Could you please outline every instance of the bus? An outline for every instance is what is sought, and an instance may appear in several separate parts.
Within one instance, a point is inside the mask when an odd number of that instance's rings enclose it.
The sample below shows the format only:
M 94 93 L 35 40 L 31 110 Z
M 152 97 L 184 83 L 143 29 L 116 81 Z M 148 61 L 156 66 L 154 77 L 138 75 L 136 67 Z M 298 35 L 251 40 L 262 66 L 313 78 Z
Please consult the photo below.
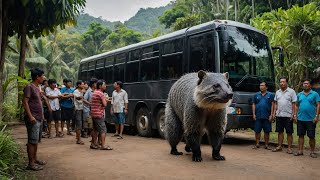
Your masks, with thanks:
M 128 95 L 129 103 L 128 107 L 129 111 L 127 115 L 125 125 L 133 127 L 140 136 L 150 137 L 157 131 L 162 138 L 164 135 L 164 111 L 168 92 L 175 81 L 184 74 L 201 70 L 220 73 L 229 72 L 229 82 L 233 89 L 234 93 L 231 105 L 227 109 L 227 130 L 243 128 L 254 128 L 254 124 L 251 106 L 254 93 L 259 91 L 259 81 L 263 79 L 269 84 L 268 91 L 275 92 L 275 73 L 272 52 L 268 38 L 265 33 L 251 26 L 237 22 L 225 20 L 215 20 L 209 22 L 177 31 L 155 38 L 100 54 L 89 57 L 81 60 L 79 69 L 78 79 L 84 80 L 88 80 L 93 77 L 106 80 L 107 86 L 107 93 L 111 95 L 113 88 L 113 83 L 118 80 L 123 82 L 123 89 L 127 91 Z M 109 113 L 110 105 L 106 109 L 106 119 L 107 123 L 113 124 L 113 120 Z M 279 62 L 283 62 L 283 53 L 281 48 L 279 48 Z

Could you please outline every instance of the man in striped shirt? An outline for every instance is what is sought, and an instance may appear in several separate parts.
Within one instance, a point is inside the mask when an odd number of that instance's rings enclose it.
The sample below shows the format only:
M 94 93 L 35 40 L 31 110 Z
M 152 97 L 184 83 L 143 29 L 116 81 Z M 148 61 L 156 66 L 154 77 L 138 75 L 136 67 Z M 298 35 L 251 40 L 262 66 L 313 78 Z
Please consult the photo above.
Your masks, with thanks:
M 104 118 L 105 110 L 105 108 L 107 104 L 107 100 L 103 93 L 103 92 L 106 88 L 106 83 L 102 80 L 98 80 L 97 82 L 96 89 L 92 95 L 91 110 L 91 114 L 93 121 L 93 129 L 94 127 L 93 139 L 92 143 L 90 146 L 91 149 L 98 149 L 97 139 L 98 133 L 101 140 L 101 150 L 112 150 L 111 146 L 106 146 L 105 144 L 106 130 L 106 126 Z

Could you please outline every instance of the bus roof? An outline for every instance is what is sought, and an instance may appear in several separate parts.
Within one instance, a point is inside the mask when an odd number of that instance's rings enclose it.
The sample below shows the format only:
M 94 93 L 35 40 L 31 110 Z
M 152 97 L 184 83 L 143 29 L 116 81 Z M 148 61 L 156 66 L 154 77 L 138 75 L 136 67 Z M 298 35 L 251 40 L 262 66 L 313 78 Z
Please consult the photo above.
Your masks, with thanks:
M 260 33 L 265 35 L 265 33 L 264 32 L 249 25 L 243 23 L 227 20 L 215 20 L 209 22 L 198 25 L 191 27 L 179 30 L 162 36 L 144 41 L 134 44 L 123 47 L 110 51 L 92 56 L 86 58 L 81 60 L 80 63 L 90 62 L 90 61 L 98 59 L 105 57 L 109 55 L 116 54 L 127 51 L 128 50 L 133 50 L 137 48 L 138 47 L 142 47 L 150 45 L 155 43 L 156 42 L 163 42 L 172 39 L 185 36 L 187 34 L 193 34 L 207 30 L 212 29 L 218 28 L 221 25 L 225 25 L 239 27 L 252 30 Z

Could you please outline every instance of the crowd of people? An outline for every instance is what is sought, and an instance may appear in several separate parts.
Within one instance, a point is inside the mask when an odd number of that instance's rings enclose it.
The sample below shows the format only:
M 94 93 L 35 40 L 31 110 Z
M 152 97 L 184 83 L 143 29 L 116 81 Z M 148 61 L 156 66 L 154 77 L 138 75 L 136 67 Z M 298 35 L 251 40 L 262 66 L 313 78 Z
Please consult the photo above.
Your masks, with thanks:
M 288 87 L 288 79 L 284 77 L 279 79 L 280 89 L 274 94 L 268 91 L 268 84 L 264 81 L 260 82 L 260 92 L 256 93 L 253 100 L 252 110 L 253 112 L 253 118 L 255 121 L 255 129 L 254 127 L 256 143 L 253 148 L 256 149 L 260 147 L 260 134 L 263 128 L 265 144 L 264 148 L 276 152 L 282 151 L 283 147 L 284 133 L 284 129 L 287 135 L 288 148 L 286 152 L 295 156 L 299 156 L 303 155 L 304 145 L 304 138 L 306 134 L 309 138 L 309 143 L 311 151 L 310 153 L 310 157 L 317 158 L 317 154 L 315 152 L 315 140 L 316 124 L 319 120 L 320 106 L 320 99 L 319 95 L 320 85 L 318 81 L 313 82 L 309 79 L 305 79 L 302 81 L 303 85 L 303 90 L 296 95 L 295 91 Z M 276 128 L 275 130 L 278 134 L 278 146 L 273 149 L 269 147 L 269 140 L 270 132 L 272 132 L 272 122 L 276 121 Z M 297 134 L 299 138 L 298 143 L 298 150 L 293 153 L 292 146 L 294 129 L 293 127 L 293 123 L 297 123 Z
M 41 138 L 47 138 L 52 139 L 53 137 L 60 138 L 65 137 L 64 130 L 66 127 L 66 134 L 72 136 L 75 131 L 76 144 L 85 145 L 81 138 L 91 137 L 90 149 L 110 150 L 114 149 L 107 145 L 105 140 L 107 132 L 105 118 L 105 110 L 109 102 L 111 105 L 110 112 L 113 116 L 115 121 L 116 133 L 112 136 L 123 140 L 123 132 L 125 120 L 125 116 L 128 112 L 128 96 L 125 90 L 122 89 L 122 82 L 118 81 L 114 83 L 114 90 L 110 98 L 105 91 L 107 86 L 104 80 L 100 80 L 93 78 L 86 82 L 79 80 L 76 82 L 75 87 L 72 87 L 73 83 L 70 79 L 64 79 L 62 87 L 58 84 L 55 79 L 51 79 L 45 80 L 44 71 L 38 68 L 31 70 L 32 82 L 25 87 L 24 92 L 23 105 L 25 110 L 25 114 L 24 118 L 27 129 L 28 137 L 27 150 L 29 161 L 27 169 L 34 170 L 42 170 L 46 162 L 41 160 L 37 159 L 37 148 Z M 55 136 L 53 136 L 52 127 L 53 123 L 55 130 Z

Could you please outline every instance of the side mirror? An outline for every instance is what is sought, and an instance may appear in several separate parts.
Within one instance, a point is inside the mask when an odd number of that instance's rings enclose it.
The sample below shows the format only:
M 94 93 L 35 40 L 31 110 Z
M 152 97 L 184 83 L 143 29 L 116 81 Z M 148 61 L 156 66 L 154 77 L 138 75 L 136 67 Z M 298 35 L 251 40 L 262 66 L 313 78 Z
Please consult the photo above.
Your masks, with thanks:
M 275 46 L 277 47 L 272 47 L 273 50 L 278 50 L 279 52 L 279 64 L 282 68 L 284 65 L 284 54 L 283 47 L 281 46 Z

